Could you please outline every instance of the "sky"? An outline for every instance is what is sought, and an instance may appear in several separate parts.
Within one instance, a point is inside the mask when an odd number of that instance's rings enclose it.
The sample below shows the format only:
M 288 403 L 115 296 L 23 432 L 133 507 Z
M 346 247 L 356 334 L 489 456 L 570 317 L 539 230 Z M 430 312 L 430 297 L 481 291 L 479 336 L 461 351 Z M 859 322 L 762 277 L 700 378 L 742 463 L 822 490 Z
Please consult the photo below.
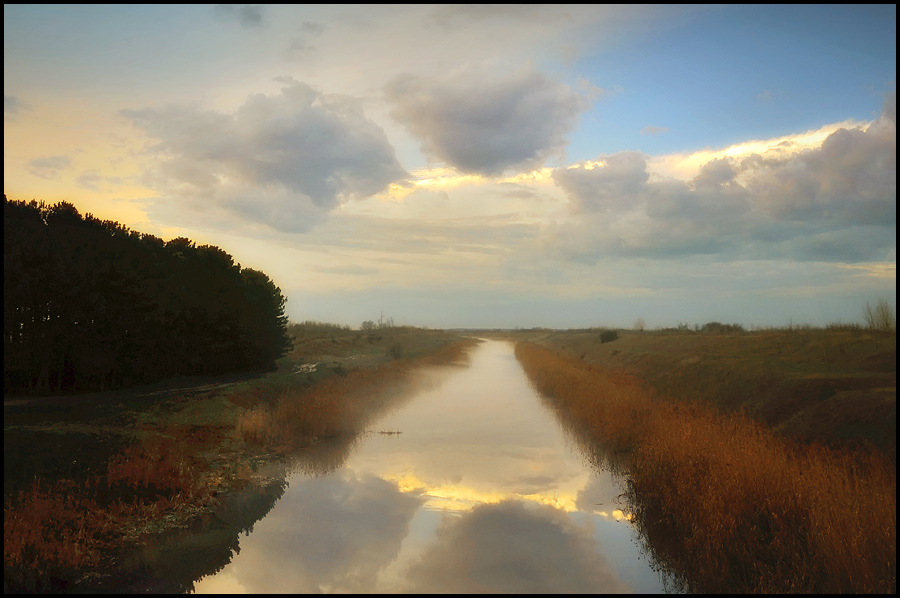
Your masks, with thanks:
M 68 201 L 86 213 L 170 240 L 179 236 L 220 247 L 243 266 L 264 271 L 283 290 L 290 321 L 314 320 L 358 327 L 363 321 L 389 317 L 397 324 L 437 328 L 630 327 L 641 318 L 648 329 L 716 321 L 754 327 L 863 322 L 863 308 L 884 298 L 896 309 L 896 5 L 25 5 L 5 4 L 4 9 L 4 193 L 13 200 Z

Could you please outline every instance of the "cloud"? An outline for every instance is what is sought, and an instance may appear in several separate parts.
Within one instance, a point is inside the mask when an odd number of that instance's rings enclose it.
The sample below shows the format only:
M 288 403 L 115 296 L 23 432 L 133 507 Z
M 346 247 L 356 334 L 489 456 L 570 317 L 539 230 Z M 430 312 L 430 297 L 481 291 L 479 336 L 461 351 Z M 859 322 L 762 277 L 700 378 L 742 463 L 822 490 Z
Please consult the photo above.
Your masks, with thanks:
M 421 141 L 423 151 L 429 159 L 446 163 L 462 172 L 486 175 L 499 175 L 508 170 L 524 171 L 536 169 L 552 156 L 561 155 L 567 142 L 565 137 L 572 129 L 581 113 L 592 105 L 592 96 L 600 90 L 585 92 L 552 80 L 531 68 L 525 68 L 513 73 L 500 74 L 495 70 L 466 67 L 441 80 L 412 75 L 396 77 L 386 87 L 386 95 L 393 108 L 391 115 Z
M 325 26 L 320 23 L 304 21 L 298 29 L 297 33 L 291 37 L 288 48 L 285 53 L 286 57 L 290 60 L 299 59 L 304 57 L 315 51 L 316 47 L 312 45 L 312 40 L 320 36 L 325 30 Z
M 583 166 L 557 168 L 553 174 L 553 181 L 567 192 L 576 210 L 580 212 L 589 212 L 604 211 L 612 209 L 617 211 L 627 209 L 639 199 L 638 195 L 643 192 L 649 178 L 646 156 L 638 151 L 623 151 L 615 154 L 599 157 L 598 164 L 590 163 Z
M 355 476 L 349 472 L 338 475 L 294 478 L 291 483 L 291 491 L 282 498 L 278 508 L 254 526 L 266 538 L 266 542 L 242 544 L 241 558 L 230 571 L 240 585 L 255 593 L 287 592 L 292 593 L 354 593 L 371 591 L 375 586 L 378 573 L 397 557 L 403 540 L 409 532 L 410 522 L 423 501 L 419 497 L 400 492 L 394 484 L 370 475 Z
M 18 115 L 20 111 L 30 109 L 30 107 L 17 97 L 12 95 L 8 95 L 4 94 L 4 116 L 14 117 Z
M 663 134 L 669 132 L 669 129 L 665 127 L 649 126 L 643 128 L 640 132 L 641 135 L 656 135 Z
M 156 142 L 147 146 L 146 153 L 159 161 L 145 172 L 146 182 L 171 199 L 216 206 L 244 218 L 284 231 L 304 231 L 312 227 L 341 202 L 349 198 L 369 196 L 385 190 L 391 182 L 405 177 L 407 173 L 399 164 L 383 130 L 366 118 L 357 102 L 345 96 L 322 93 L 305 84 L 288 79 L 280 79 L 286 86 L 276 95 L 255 94 L 231 114 L 193 107 L 179 106 L 122 111 L 124 115 Z
M 368 276 L 378 274 L 378 268 L 372 267 L 367 267 L 356 265 L 344 265 L 346 266 L 322 267 L 315 268 L 316 271 L 327 274 L 334 274 L 342 276 Z
M 437 533 L 437 542 L 409 570 L 407 578 L 410 586 L 403 591 L 413 593 L 441 592 L 456 593 L 612 593 L 629 592 L 629 588 L 620 581 L 610 567 L 597 553 L 596 542 L 586 529 L 575 526 L 565 513 L 552 507 L 525 505 L 516 501 L 506 501 L 480 506 L 458 519 L 446 518 Z
M 223 16 L 236 18 L 243 28 L 251 28 L 261 26 L 264 22 L 264 7 L 261 5 L 245 4 L 219 4 L 214 6 L 214 11 L 218 14 Z
M 94 169 L 85 171 L 77 177 L 75 182 L 77 186 L 83 188 L 99 193 L 107 192 L 110 186 L 118 186 L 127 184 L 127 181 L 121 177 L 102 176 L 98 170 Z
M 792 153 L 722 157 L 708 161 L 690 181 L 659 177 L 650 172 L 648 156 L 635 151 L 600 156 L 597 160 L 553 171 L 553 180 L 570 198 L 571 218 L 546 228 L 543 240 L 547 249 L 569 259 L 592 261 L 607 256 L 670 258 L 689 255 L 716 255 L 722 258 L 811 260 L 857 262 L 896 259 L 896 124 L 894 96 L 887 97 L 882 115 L 865 128 L 839 128 L 826 137 L 820 146 Z
M 55 180 L 59 178 L 60 172 L 69 166 L 71 162 L 70 157 L 61 156 L 51 156 L 33 159 L 28 162 L 26 166 L 28 170 L 32 175 L 49 180 Z

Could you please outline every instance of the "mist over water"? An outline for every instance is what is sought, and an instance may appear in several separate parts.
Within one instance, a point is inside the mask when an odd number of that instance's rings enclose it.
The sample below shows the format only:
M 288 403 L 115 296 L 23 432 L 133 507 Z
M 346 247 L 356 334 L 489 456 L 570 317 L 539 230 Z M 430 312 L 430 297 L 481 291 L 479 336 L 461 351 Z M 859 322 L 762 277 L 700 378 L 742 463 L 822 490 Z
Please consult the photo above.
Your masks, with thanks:
M 374 423 L 341 466 L 326 475 L 292 474 L 283 497 L 240 543 L 240 550 L 220 572 L 195 583 L 197 593 L 230 592 L 487 592 L 594 593 L 663 592 L 663 582 L 639 550 L 634 531 L 617 499 L 625 490 L 609 472 L 595 471 L 531 388 L 507 341 L 485 341 L 472 350 L 467 368 L 437 368 L 420 371 L 422 389 L 392 413 Z

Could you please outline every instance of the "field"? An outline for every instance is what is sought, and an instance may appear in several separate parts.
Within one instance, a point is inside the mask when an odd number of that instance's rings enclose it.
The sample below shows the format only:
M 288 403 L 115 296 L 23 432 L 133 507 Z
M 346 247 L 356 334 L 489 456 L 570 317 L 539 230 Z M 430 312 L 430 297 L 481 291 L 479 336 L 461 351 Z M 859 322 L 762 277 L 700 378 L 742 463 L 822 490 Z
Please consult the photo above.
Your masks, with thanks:
M 197 573 L 226 563 L 238 534 L 264 515 L 281 493 L 286 466 L 325 471 L 338 466 L 354 438 L 365 430 L 366 422 L 401 396 L 411 370 L 424 364 L 451 364 L 462 358 L 464 347 L 474 342 L 449 332 L 402 327 L 381 328 L 365 334 L 334 326 L 310 323 L 292 327 L 294 349 L 277 362 L 277 371 L 216 378 L 175 379 L 151 386 L 114 392 L 32 399 L 4 397 L 4 591 L 188 591 Z M 160 548 L 181 530 L 190 530 L 191 541 L 180 535 L 178 555 L 196 549 L 212 555 L 185 572 L 178 559 Z
M 674 575 L 676 589 L 702 593 L 891 593 L 896 592 L 895 336 L 858 331 L 807 331 L 720 335 L 625 333 L 600 339 L 600 331 L 520 331 L 516 354 L 533 384 L 544 393 L 551 407 L 577 430 L 598 464 L 628 471 L 627 499 L 647 549 L 662 569 Z
M 688 331 L 531 330 L 477 334 L 517 340 L 517 357 L 550 406 L 573 425 L 599 465 L 629 470 L 628 503 L 648 549 L 662 568 L 676 574 L 678 589 L 699 592 L 894 592 L 896 588 L 896 335 L 859 329 L 806 329 L 718 333 Z M 189 591 L 198 573 L 213 572 L 227 562 L 241 532 L 250 528 L 280 498 L 287 469 L 326 472 L 338 466 L 371 419 L 403 398 L 411 370 L 423 364 L 455 364 L 473 341 L 453 332 L 400 327 L 374 327 L 364 330 L 310 322 L 292 325 L 293 349 L 277 362 L 277 370 L 213 378 L 173 379 L 153 386 L 113 392 L 36 399 L 4 397 L 5 591 Z
M 803 328 L 720 334 L 699 333 L 690 331 L 618 331 L 616 341 L 601 343 L 599 330 L 547 331 L 519 331 L 514 336 L 560 350 L 608 370 L 630 373 L 649 393 L 686 403 L 696 402 L 712 405 L 724 413 L 743 412 L 786 438 L 819 442 L 844 449 L 871 445 L 896 464 L 896 334 L 865 330 L 839 330 Z

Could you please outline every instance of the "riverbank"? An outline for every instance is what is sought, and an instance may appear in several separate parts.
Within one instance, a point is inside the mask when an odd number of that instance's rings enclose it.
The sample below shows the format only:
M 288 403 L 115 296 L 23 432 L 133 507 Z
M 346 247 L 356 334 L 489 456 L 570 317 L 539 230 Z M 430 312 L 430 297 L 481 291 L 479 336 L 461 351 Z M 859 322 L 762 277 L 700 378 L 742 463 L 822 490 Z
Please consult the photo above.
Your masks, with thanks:
M 782 437 L 844 449 L 874 448 L 896 465 L 896 334 L 859 329 L 785 329 L 715 334 L 686 330 L 644 331 L 617 330 L 615 341 L 602 342 L 600 330 L 526 331 L 515 333 L 515 340 L 526 339 L 546 347 L 562 351 L 610 371 L 628 373 L 644 388 L 655 396 L 683 403 L 705 403 L 724 413 L 744 413 Z
M 159 586 L 149 570 L 157 566 L 160 539 L 180 529 L 202 530 L 208 518 L 220 516 L 236 495 L 258 494 L 270 505 L 277 497 L 279 468 L 298 457 L 306 466 L 326 470 L 340 460 L 340 446 L 349 446 L 371 418 L 396 400 L 409 372 L 422 365 L 455 363 L 473 341 L 442 331 L 389 327 L 367 336 L 343 329 L 326 338 L 295 338 L 294 350 L 279 361 L 277 371 L 234 380 L 206 381 L 193 386 L 186 380 L 170 388 L 67 397 L 4 401 L 5 502 L 4 519 L 4 591 L 136 591 Z M 228 546 L 239 531 L 254 524 L 245 517 L 267 509 L 263 504 L 220 529 L 218 544 Z M 337 454 L 317 455 L 317 446 L 337 445 Z M 192 581 L 165 586 L 178 589 Z
M 801 347 L 815 339 L 782 344 L 780 353 L 754 353 L 773 339 L 763 339 L 761 344 L 726 338 L 697 339 L 634 334 L 631 342 L 600 342 L 599 333 L 541 333 L 517 344 L 516 354 L 533 384 L 544 394 L 563 417 L 575 425 L 596 448 L 596 464 L 624 467 L 629 479 L 628 503 L 648 549 L 660 566 L 681 580 L 679 589 L 693 592 L 876 593 L 896 591 L 896 467 L 877 446 L 856 435 L 839 451 L 783 428 L 777 432 L 759 416 L 773 399 L 721 395 L 737 375 L 753 388 L 753 374 L 761 363 L 779 363 L 787 373 L 783 388 L 790 388 L 805 377 Z M 876 352 L 896 350 L 883 339 L 857 338 L 857 345 L 846 345 L 842 356 L 870 341 Z M 675 397 L 663 394 L 666 371 L 694 392 L 681 389 Z M 710 368 L 694 370 L 695 380 L 682 368 L 712 360 Z M 808 410 L 800 400 L 787 422 Z M 869 379 L 881 384 L 881 370 Z M 747 364 L 736 364 L 742 351 Z M 879 362 L 868 357 L 861 358 L 861 363 Z

